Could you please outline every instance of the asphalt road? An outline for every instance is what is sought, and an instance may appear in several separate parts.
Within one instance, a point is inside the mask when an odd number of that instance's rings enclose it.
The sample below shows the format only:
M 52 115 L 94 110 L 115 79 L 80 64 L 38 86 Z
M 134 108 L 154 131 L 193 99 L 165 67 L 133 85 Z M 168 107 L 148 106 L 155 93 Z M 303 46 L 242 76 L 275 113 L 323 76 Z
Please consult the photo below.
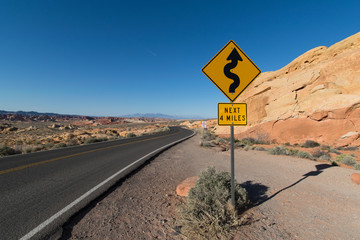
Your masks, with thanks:
M 147 159 L 177 142 L 193 135 L 192 131 L 173 126 L 170 131 L 160 134 L 100 143 L 27 154 L 0 158 L 0 239 L 41 239 L 55 233 L 69 217 L 105 191 L 118 180 L 144 163 Z

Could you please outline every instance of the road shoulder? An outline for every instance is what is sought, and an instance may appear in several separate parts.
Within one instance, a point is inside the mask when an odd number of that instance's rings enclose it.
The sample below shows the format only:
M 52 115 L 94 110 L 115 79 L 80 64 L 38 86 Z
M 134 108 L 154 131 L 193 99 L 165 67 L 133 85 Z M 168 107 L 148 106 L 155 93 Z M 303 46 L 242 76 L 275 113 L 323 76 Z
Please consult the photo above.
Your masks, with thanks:
M 337 168 L 324 168 L 316 169 L 319 163 L 295 158 L 268 155 L 267 153 L 251 151 L 247 152 L 238 150 L 235 152 L 236 164 L 236 180 L 249 190 L 256 205 L 245 213 L 247 220 L 237 233 L 234 239 L 302 239 L 356 239 L 358 232 L 360 210 L 357 204 L 360 200 L 359 187 L 351 184 L 350 177 L 352 170 Z M 82 238 L 101 239 L 184 239 L 177 232 L 175 221 L 176 215 L 176 208 L 184 200 L 175 194 L 176 186 L 186 178 L 197 175 L 208 166 L 214 166 L 220 170 L 230 171 L 230 160 L 228 152 L 219 152 L 213 149 L 201 148 L 199 145 L 200 139 L 198 135 L 175 146 L 155 157 L 152 161 L 130 176 L 113 188 L 104 196 L 96 201 L 65 225 L 63 239 L 78 239 Z M 344 222 L 345 218 L 350 218 L 350 222 Z

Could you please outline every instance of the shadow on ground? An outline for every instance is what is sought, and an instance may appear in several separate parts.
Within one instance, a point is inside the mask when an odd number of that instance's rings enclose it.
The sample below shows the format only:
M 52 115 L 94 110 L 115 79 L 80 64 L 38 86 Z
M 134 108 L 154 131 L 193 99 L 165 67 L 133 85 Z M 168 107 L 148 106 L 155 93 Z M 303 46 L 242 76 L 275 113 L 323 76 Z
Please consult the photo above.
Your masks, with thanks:
M 255 183 L 252 181 L 247 181 L 239 185 L 246 189 L 249 195 L 249 197 L 252 203 L 251 207 L 259 206 L 260 205 L 269 200 L 273 198 L 282 192 L 293 187 L 303 181 L 309 177 L 312 177 L 317 176 L 323 172 L 323 170 L 334 166 L 327 164 L 319 164 L 315 166 L 316 170 L 315 171 L 311 171 L 303 175 L 302 178 L 292 184 L 288 186 L 283 188 L 270 196 L 266 194 L 269 188 L 269 187 L 260 183 Z

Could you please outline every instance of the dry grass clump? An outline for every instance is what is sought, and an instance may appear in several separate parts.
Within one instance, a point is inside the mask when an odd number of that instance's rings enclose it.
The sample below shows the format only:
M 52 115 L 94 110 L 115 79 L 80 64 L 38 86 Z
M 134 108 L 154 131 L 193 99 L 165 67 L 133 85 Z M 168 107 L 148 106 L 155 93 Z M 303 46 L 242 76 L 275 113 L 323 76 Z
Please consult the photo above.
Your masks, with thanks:
M 221 144 L 216 141 L 217 140 L 217 136 L 213 133 L 209 131 L 207 131 L 203 130 L 206 132 L 201 132 L 202 136 L 200 144 L 200 146 L 207 147 L 214 147 L 218 145 L 219 144 Z
M 0 144 L 0 156 L 5 156 L 17 154 L 21 153 L 21 152 L 17 150 L 7 146 L 4 144 Z
M 136 134 L 135 134 L 131 132 L 126 135 L 127 138 L 136 137 Z
M 355 171 L 356 170 L 360 170 L 360 163 L 356 163 L 354 166 Z
M 67 146 L 66 144 L 61 142 L 62 143 L 58 143 L 56 144 L 51 148 L 54 149 L 63 148 Z
M 260 147 L 256 147 L 252 150 L 259 151 L 265 151 L 267 150 L 263 147 L 259 146 Z
M 330 160 L 330 156 L 329 153 L 326 152 L 318 149 L 316 150 L 312 153 L 312 156 L 316 159 L 326 160 Z
M 279 155 L 294 156 L 302 158 L 306 158 L 312 160 L 314 160 L 314 158 L 310 153 L 302 151 L 296 150 L 298 149 L 293 149 L 281 146 L 276 146 L 276 147 L 269 149 L 268 152 L 273 155 Z
M 184 206 L 180 207 L 179 212 L 179 218 L 177 221 L 181 228 L 181 233 L 188 237 L 190 239 L 229 239 L 231 232 L 235 227 L 240 225 L 241 221 L 238 215 L 239 211 L 243 211 L 248 206 L 249 202 L 248 195 L 245 189 L 236 184 L 235 192 L 236 206 L 232 206 L 231 201 L 231 177 L 228 172 L 218 171 L 218 172 L 213 168 L 209 168 L 201 173 L 195 187 L 190 190 L 188 198 Z
M 152 133 L 155 133 L 166 132 L 170 131 L 170 128 L 167 126 L 163 126 L 161 127 L 160 127 L 153 131 Z
M 342 155 L 337 156 L 336 161 L 339 162 L 340 162 L 346 165 L 350 166 L 354 166 L 357 162 L 352 156 L 348 155 L 340 154 Z

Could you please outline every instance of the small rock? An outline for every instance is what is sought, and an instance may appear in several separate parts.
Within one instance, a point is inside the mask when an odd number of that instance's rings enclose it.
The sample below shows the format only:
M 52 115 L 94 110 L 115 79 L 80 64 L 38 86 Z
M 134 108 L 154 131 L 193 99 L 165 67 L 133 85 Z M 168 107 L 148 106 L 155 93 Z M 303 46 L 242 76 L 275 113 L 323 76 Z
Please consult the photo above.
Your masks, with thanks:
M 10 127 L 5 130 L 9 132 L 16 131 L 19 129 L 15 127 Z
M 196 176 L 187 178 L 181 183 L 177 186 L 176 191 L 177 195 L 187 197 L 189 192 L 191 188 L 195 187 L 196 183 L 196 182 L 198 179 L 198 177 Z
M 56 124 L 52 124 L 52 125 L 48 127 L 50 128 L 54 128 L 52 129 L 60 128 L 60 125 Z
M 355 136 L 358 137 L 359 135 L 359 133 L 357 132 L 349 132 L 344 135 L 339 138 L 342 139 L 343 139 Z
M 351 175 L 351 179 L 354 184 L 360 184 L 360 173 L 354 173 Z

